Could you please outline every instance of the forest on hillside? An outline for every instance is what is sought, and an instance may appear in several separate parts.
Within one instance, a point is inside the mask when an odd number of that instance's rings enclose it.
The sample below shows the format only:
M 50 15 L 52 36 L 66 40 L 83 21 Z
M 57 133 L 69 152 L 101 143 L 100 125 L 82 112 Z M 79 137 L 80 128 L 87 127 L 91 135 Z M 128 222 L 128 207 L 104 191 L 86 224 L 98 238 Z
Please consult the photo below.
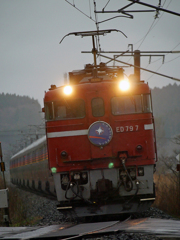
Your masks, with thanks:
M 152 89 L 152 93 L 153 109 L 155 118 L 159 120 L 157 122 L 157 126 L 158 128 L 160 124 L 164 133 L 164 137 L 171 137 L 179 133 L 180 133 L 180 103 L 180 85 L 175 84 L 173 85 L 169 85 L 160 89 L 161 88 L 156 88 Z
M 152 89 L 152 95 L 153 109 L 155 121 L 156 133 L 156 137 L 158 150 L 158 154 L 161 155 L 162 153 L 166 154 L 171 155 L 175 149 L 179 149 L 179 145 L 175 144 L 174 143 L 174 137 L 180 135 L 180 103 L 179 105 L 180 99 L 180 85 L 174 84 L 175 85 L 170 85 L 166 86 L 161 89 L 160 88 L 156 88 Z
M 0 96 L 0 142 L 2 143 L 3 155 L 6 160 L 16 152 L 24 147 L 37 138 L 37 134 L 44 134 L 44 129 L 39 129 L 40 125 L 44 127 L 44 120 L 42 116 L 41 106 L 38 101 L 31 98 L 27 96 L 18 96 L 15 94 L 6 94 L 2 93 Z
M 41 109 L 40 105 L 37 100 L 31 99 L 30 97 L 26 96 L 17 96 L 14 94 L 2 94 L 4 93 L 0 94 L 0 130 L 12 130 L 21 128 L 26 126 L 29 124 L 38 124 L 41 122 L 42 118 L 40 114 Z

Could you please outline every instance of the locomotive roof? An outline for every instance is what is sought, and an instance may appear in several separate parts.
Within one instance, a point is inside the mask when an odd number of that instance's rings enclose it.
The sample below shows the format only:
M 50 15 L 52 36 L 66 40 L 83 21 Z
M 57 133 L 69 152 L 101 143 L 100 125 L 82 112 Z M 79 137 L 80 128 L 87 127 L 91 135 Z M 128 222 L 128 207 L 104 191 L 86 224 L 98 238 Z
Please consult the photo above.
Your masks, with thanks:
M 99 63 L 101 64 L 95 66 L 90 64 L 85 65 L 85 68 L 80 70 L 76 70 L 71 72 L 69 72 L 69 84 L 74 88 L 78 89 L 82 92 L 81 93 L 85 92 L 87 88 L 92 90 L 96 87 L 100 88 L 111 87 L 107 85 L 111 83 L 113 88 L 113 83 L 115 84 L 120 81 L 118 80 L 120 79 L 124 79 L 124 69 L 118 66 L 113 67 L 109 67 L 104 63 Z M 135 76 L 136 75 L 131 74 L 129 79 L 132 84 L 133 88 L 132 87 L 131 93 L 139 94 L 140 93 L 149 93 L 150 91 L 148 84 L 144 83 L 144 81 L 137 80 Z M 50 91 L 46 92 L 45 95 L 44 102 L 53 101 L 58 100 L 61 94 L 61 91 L 63 91 L 64 86 L 56 87 L 56 85 L 51 85 Z
M 11 160 L 26 153 L 31 151 L 35 149 L 39 146 L 44 144 L 45 142 L 46 144 L 46 136 L 44 136 L 42 137 L 31 144 L 25 148 L 21 150 L 11 157 Z
M 119 93 L 120 94 L 124 95 L 135 94 L 143 94 L 150 93 L 150 89 L 148 85 L 142 81 L 140 82 L 131 83 L 133 84 L 133 88 L 131 91 L 123 92 L 123 93 L 118 91 L 119 90 L 115 87 L 117 83 L 117 81 L 109 80 L 110 81 L 105 80 L 98 82 L 96 82 L 92 83 L 87 80 L 87 78 L 84 78 L 81 83 L 73 85 L 70 85 L 77 91 L 74 91 L 73 97 L 75 97 L 79 96 L 80 93 L 82 95 L 80 96 L 86 95 L 86 92 L 89 91 L 93 91 L 93 89 L 101 89 L 102 91 L 105 89 L 110 89 L 112 86 L 113 91 L 117 93 L 117 90 Z M 51 90 L 45 93 L 44 102 L 47 102 L 56 101 L 62 97 L 65 97 L 63 93 L 63 90 L 64 86 L 59 87 L 53 86 L 54 87 L 51 86 Z M 71 98 L 71 95 L 70 97 L 68 96 L 67 98 Z

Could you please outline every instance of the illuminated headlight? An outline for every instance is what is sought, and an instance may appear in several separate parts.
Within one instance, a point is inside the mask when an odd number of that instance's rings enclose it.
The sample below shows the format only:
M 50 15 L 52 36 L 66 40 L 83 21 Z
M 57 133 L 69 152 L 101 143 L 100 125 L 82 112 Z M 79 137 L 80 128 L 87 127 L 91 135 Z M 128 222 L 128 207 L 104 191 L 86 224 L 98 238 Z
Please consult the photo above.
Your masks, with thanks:
M 70 86 L 65 86 L 63 90 L 66 95 L 70 95 L 72 92 L 72 87 Z
M 144 168 L 143 167 L 139 167 L 138 170 L 138 176 L 144 176 Z
M 126 91 L 130 88 L 130 84 L 128 80 L 121 80 L 119 84 L 119 86 L 120 90 L 125 91 Z
M 80 174 L 79 173 L 75 173 L 74 176 L 74 180 L 79 180 L 80 178 Z

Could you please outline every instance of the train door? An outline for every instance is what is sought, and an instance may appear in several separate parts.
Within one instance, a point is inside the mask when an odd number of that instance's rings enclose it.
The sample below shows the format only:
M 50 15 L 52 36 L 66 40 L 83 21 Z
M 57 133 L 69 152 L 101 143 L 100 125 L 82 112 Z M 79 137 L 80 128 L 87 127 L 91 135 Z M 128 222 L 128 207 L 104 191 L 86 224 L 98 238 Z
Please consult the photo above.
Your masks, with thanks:
M 89 91 L 87 95 L 88 111 L 87 110 L 88 117 L 88 121 L 89 127 L 88 136 L 90 143 L 91 154 L 91 158 L 105 158 L 112 157 L 112 148 L 111 141 L 113 134 L 112 129 L 110 125 L 109 106 L 108 92 L 106 91 L 95 90 L 93 91 Z

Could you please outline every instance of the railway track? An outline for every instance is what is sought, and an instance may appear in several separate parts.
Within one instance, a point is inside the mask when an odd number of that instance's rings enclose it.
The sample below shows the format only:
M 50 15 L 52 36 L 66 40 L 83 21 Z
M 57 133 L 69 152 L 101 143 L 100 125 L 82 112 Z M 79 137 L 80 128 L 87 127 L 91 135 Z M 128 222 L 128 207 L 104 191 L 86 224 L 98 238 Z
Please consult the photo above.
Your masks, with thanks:
M 144 239 L 148 240 L 153 239 L 180 239 L 180 220 L 174 220 L 146 218 L 141 218 L 139 219 L 127 219 L 123 221 L 113 221 L 107 222 L 87 223 L 80 224 L 68 223 L 63 223 L 59 225 L 55 225 L 42 227 L 20 227 L 0 228 L 0 239 L 31 239 L 35 240 L 39 239 L 44 240 L 51 239 L 55 240 L 61 239 L 65 240 L 74 239 L 119 239 L 140 239 L 140 240 Z

